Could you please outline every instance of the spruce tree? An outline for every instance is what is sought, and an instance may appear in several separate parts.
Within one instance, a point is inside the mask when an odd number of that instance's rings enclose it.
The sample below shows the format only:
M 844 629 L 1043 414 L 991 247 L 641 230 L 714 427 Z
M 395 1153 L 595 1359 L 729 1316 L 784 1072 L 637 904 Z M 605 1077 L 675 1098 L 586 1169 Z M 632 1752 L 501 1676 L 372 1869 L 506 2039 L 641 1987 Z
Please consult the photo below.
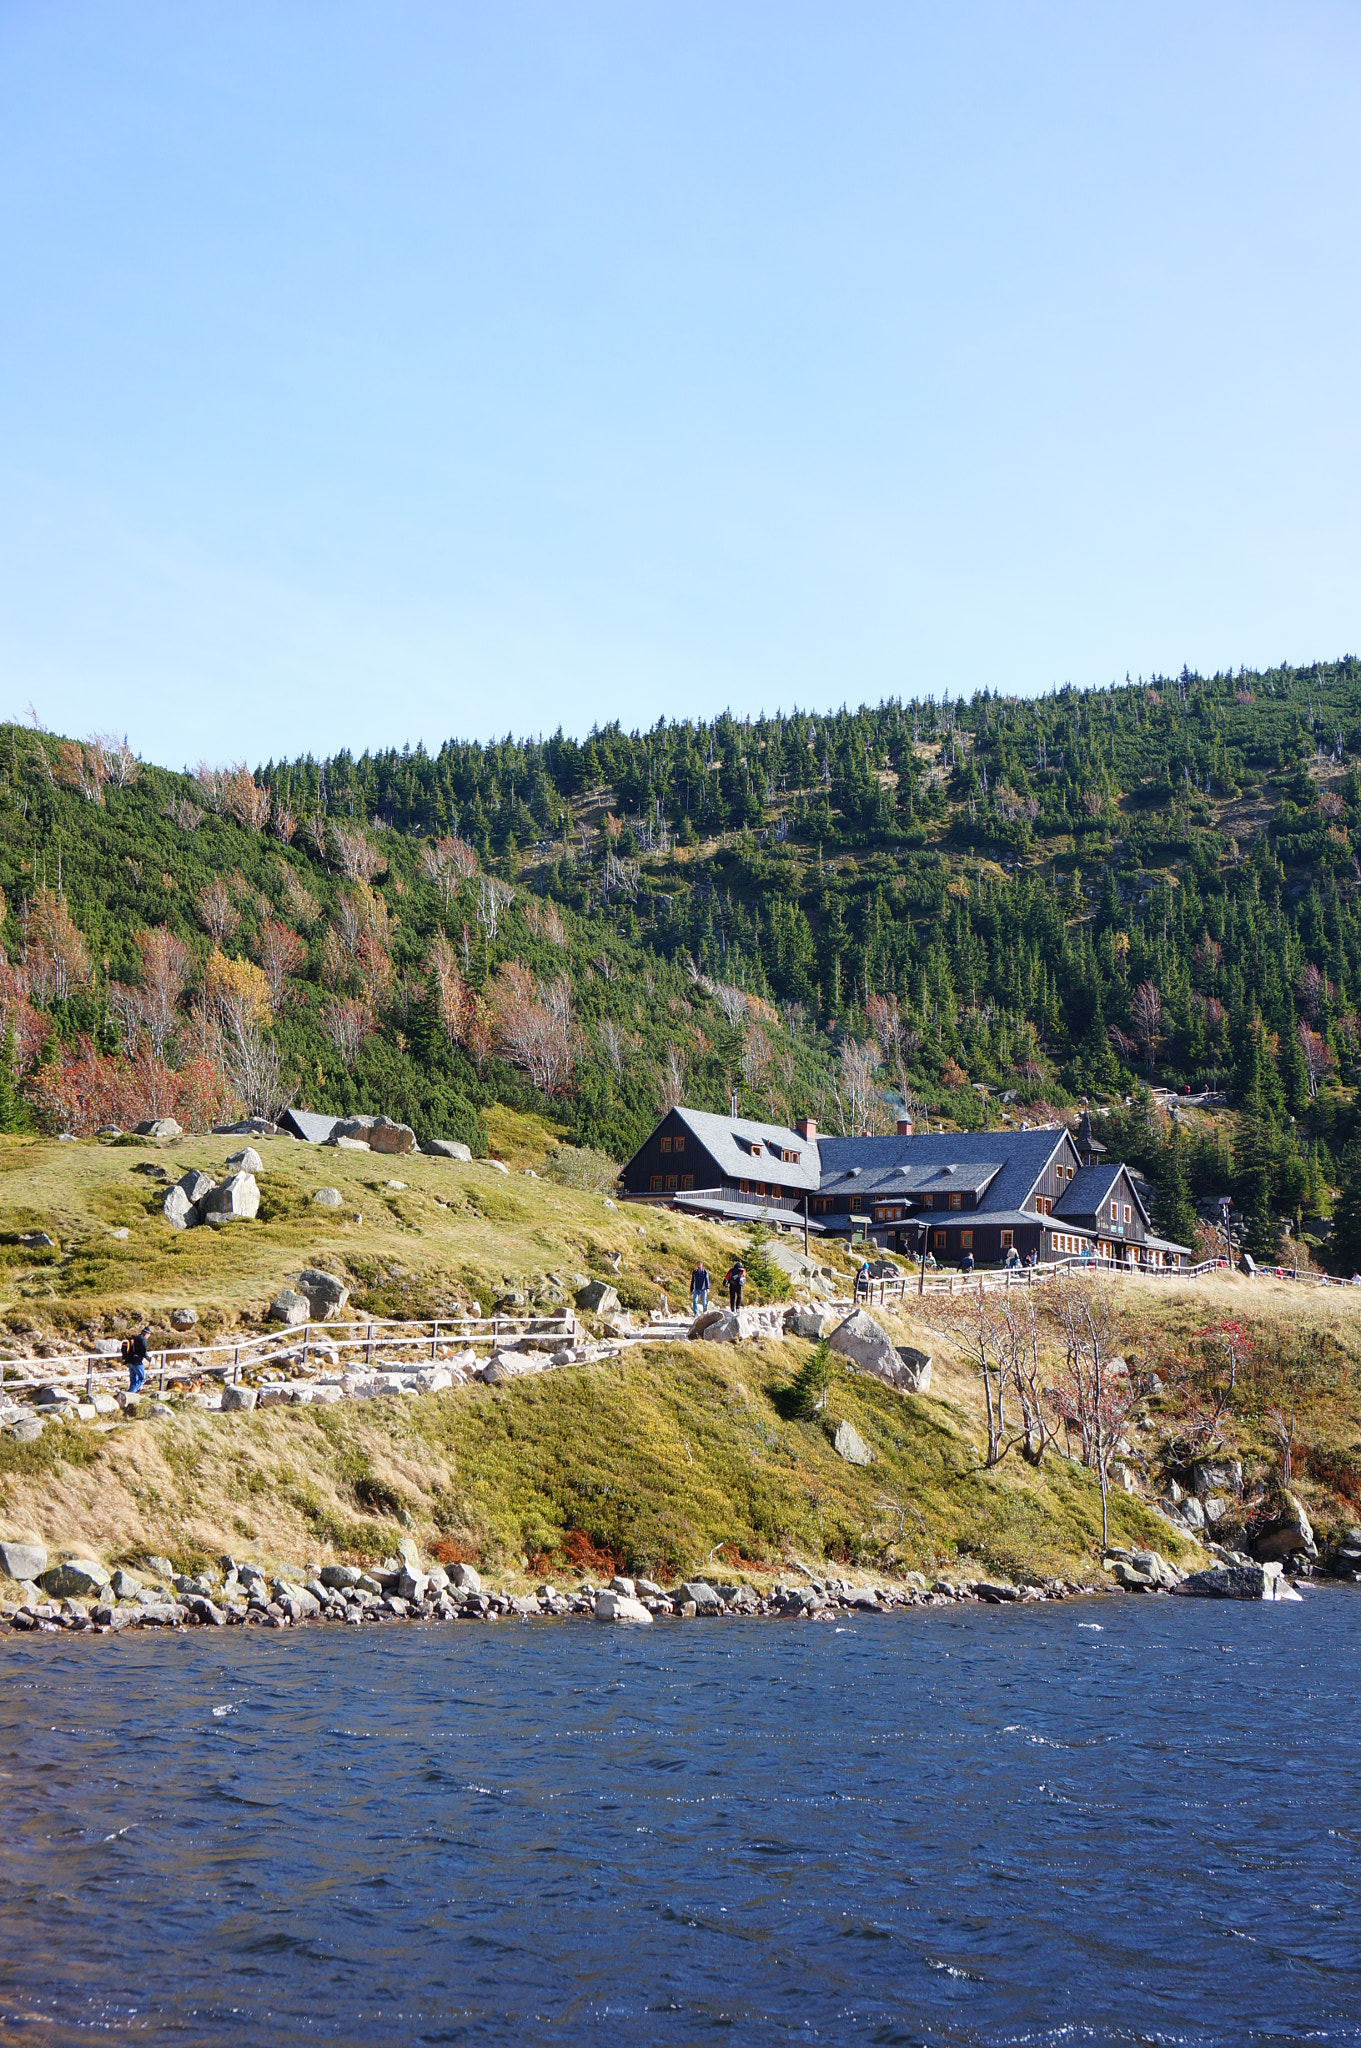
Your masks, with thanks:
M 1343 1154 L 1339 1170 L 1339 1193 L 1333 1215 L 1333 1235 L 1328 1247 L 1330 1262 L 1340 1271 L 1352 1272 L 1361 1270 L 1361 1137 L 1352 1141 Z
M 1155 1220 L 1160 1231 L 1173 1241 L 1190 1246 L 1193 1242 L 1196 1219 L 1195 1207 L 1192 1201 L 1186 1159 L 1186 1142 L 1180 1132 L 1173 1130 L 1163 1151 L 1159 1164 L 1159 1190 L 1154 1206 Z

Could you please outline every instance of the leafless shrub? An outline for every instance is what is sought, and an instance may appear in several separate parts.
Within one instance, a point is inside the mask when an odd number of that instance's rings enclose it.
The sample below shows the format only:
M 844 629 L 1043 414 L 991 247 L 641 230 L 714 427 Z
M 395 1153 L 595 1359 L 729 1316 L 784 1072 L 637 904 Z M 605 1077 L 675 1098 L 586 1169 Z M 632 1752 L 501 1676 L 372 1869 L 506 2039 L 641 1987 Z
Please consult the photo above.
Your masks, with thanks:
M 353 1068 L 364 1042 L 376 1029 L 376 1021 L 367 1003 L 362 1000 L 333 996 L 328 999 L 325 1015 L 325 1030 L 347 1068 Z
M 238 920 L 227 886 L 221 877 L 217 877 L 202 889 L 196 901 L 196 908 L 200 921 L 217 947 L 236 929 Z
M 672 1042 L 668 1042 L 662 1066 L 657 1099 L 659 1114 L 664 1115 L 684 1101 L 688 1086 L 688 1066 L 683 1052 Z
M 352 831 L 333 821 L 330 828 L 331 841 L 338 864 L 347 879 L 370 884 L 386 864 L 382 854 L 359 828 Z

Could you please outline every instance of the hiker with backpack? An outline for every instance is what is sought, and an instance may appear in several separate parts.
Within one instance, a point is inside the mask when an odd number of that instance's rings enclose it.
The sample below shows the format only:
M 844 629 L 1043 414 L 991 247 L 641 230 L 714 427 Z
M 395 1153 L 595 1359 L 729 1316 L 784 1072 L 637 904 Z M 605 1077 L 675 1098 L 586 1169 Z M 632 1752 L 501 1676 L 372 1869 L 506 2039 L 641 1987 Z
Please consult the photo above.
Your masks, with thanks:
M 121 1356 L 129 1371 L 129 1393 L 137 1393 L 145 1384 L 145 1362 L 148 1350 L 147 1333 L 145 1329 L 138 1334 L 124 1339 L 121 1348 Z
M 730 1299 L 730 1310 L 735 1312 L 742 1307 L 742 1293 L 746 1278 L 745 1266 L 739 1256 L 733 1263 L 726 1276 Z

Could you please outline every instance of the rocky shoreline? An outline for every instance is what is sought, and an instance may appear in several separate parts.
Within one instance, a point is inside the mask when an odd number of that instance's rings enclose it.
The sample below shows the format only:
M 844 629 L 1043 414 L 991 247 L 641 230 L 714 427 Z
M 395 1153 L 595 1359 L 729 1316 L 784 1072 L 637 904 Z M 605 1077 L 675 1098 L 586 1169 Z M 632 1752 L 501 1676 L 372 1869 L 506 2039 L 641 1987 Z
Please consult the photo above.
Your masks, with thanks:
M 1055 1601 L 1126 1591 L 1256 1600 L 1298 1600 L 1301 1596 L 1279 1567 L 1226 1553 L 1208 1570 L 1184 1576 L 1154 1552 L 1108 1553 L 1109 1585 L 1055 1579 L 1028 1582 L 940 1577 L 929 1583 L 921 1573 L 860 1583 L 800 1566 L 798 1580 L 783 1578 L 768 1587 L 687 1578 L 669 1589 L 646 1578 L 613 1577 L 607 1586 L 585 1582 L 565 1591 L 545 1582 L 526 1595 L 487 1585 L 472 1565 L 422 1562 L 415 1542 L 407 1537 L 380 1567 L 339 1564 L 273 1571 L 223 1555 L 215 1568 L 191 1577 L 175 1573 L 169 1559 L 151 1558 L 141 1573 L 79 1557 L 49 1565 L 42 1546 L 0 1541 L 0 1566 L 13 1597 L 0 1597 L 0 1634 L 83 1632 L 114 1634 L 143 1628 L 282 1627 L 576 1617 L 613 1625 L 650 1626 L 658 1622 L 731 1617 L 827 1620 L 920 1607 Z

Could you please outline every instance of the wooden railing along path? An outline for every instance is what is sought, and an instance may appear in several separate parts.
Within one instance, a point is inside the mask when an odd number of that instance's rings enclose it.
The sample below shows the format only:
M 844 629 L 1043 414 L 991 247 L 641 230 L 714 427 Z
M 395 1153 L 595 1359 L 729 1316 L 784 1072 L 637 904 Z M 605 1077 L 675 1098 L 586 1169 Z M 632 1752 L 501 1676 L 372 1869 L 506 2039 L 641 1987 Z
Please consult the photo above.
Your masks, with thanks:
M 149 1351 L 145 1363 L 148 1390 L 206 1376 L 235 1384 L 242 1371 L 256 1371 L 273 1363 L 330 1364 L 328 1353 L 363 1353 L 363 1363 L 372 1367 L 378 1347 L 387 1361 L 396 1352 L 414 1355 L 414 1362 L 436 1363 L 442 1354 L 481 1344 L 513 1343 L 526 1338 L 570 1344 L 578 1334 L 575 1319 L 570 1311 L 558 1315 L 441 1318 L 416 1321 L 377 1318 L 346 1321 L 319 1321 L 205 1344 L 170 1347 Z M 89 1395 L 105 1379 L 125 1385 L 127 1366 L 117 1353 L 68 1353 L 48 1359 L 0 1358 L 6 1392 L 47 1385 L 74 1387 L 83 1382 Z

